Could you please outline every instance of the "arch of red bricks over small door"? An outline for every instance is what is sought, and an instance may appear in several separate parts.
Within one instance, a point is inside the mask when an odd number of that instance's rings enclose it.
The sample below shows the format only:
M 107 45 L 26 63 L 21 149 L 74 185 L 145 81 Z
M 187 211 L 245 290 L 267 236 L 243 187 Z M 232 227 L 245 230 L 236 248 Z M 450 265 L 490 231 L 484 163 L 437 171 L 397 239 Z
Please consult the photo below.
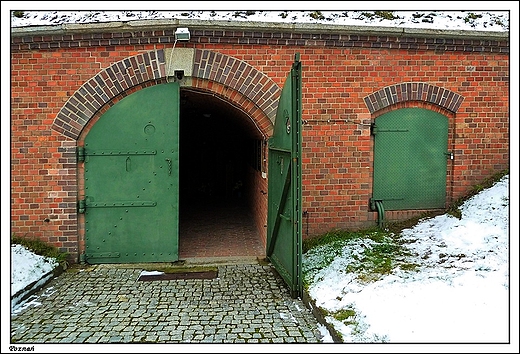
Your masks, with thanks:
M 441 107 L 454 113 L 459 109 L 463 101 L 463 96 L 452 91 L 426 83 L 416 82 L 411 83 L 405 83 L 397 84 L 385 87 L 369 95 L 364 98 L 365 103 L 371 114 L 394 104 L 410 101 L 421 101 L 430 103 Z
M 120 61 L 101 71 L 82 85 L 69 99 L 58 113 L 51 128 L 66 136 L 77 140 L 83 129 L 98 110 L 118 95 L 132 87 L 153 80 L 157 80 L 166 77 L 166 60 L 164 50 L 161 49 L 136 55 Z M 274 122 L 278 101 L 281 91 L 277 84 L 264 74 L 245 62 L 223 54 L 205 50 L 194 49 L 192 77 L 218 83 L 239 93 L 251 102 L 254 102 L 270 121 Z

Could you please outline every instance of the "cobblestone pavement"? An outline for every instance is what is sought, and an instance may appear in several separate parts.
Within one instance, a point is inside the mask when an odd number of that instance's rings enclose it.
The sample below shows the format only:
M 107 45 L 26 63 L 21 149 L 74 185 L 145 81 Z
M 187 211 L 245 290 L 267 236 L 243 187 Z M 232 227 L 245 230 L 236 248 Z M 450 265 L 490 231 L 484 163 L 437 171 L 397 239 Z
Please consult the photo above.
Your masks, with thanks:
M 72 268 L 55 278 L 18 312 L 11 315 L 11 344 L 114 343 L 321 343 L 318 321 L 301 300 L 291 298 L 285 285 L 270 264 L 249 261 L 214 265 L 218 267 L 218 276 L 213 279 L 189 279 L 144 281 L 138 280 L 143 268 L 125 266 L 101 265 Z

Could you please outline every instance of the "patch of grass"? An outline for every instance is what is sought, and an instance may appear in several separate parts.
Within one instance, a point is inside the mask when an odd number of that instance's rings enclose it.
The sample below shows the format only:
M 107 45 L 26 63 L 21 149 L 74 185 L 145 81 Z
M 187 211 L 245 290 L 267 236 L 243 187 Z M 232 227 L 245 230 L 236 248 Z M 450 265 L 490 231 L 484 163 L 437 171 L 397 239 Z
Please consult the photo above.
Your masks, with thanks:
M 372 12 L 362 12 L 358 18 L 358 19 L 362 19 L 366 18 L 371 19 L 375 17 L 375 14 Z
M 377 18 L 378 17 L 382 19 L 392 20 L 397 19 L 399 19 L 399 16 L 394 15 L 393 12 L 394 11 L 373 11 Z
M 342 256 L 345 245 L 354 244 L 360 250 L 350 256 L 343 272 L 353 274 L 360 282 L 373 282 L 390 273 L 395 269 L 415 271 L 419 265 L 410 263 L 406 259 L 411 253 L 405 246 L 406 241 L 402 240 L 399 234 L 373 227 L 368 229 L 353 232 L 338 230 L 331 231 L 322 236 L 304 240 L 305 249 L 309 258 L 303 267 L 303 282 L 306 289 L 314 280 L 315 275 L 328 266 L 338 257 Z
M 345 243 L 351 240 L 364 237 L 368 234 L 376 233 L 375 235 L 382 231 L 376 227 L 364 230 L 358 231 L 332 230 L 322 235 L 317 236 L 307 239 L 303 240 L 302 247 L 303 254 L 304 253 L 311 249 L 321 245 L 333 245 L 334 248 L 342 247 Z
M 410 263 L 402 263 L 404 264 L 399 264 L 399 268 L 403 270 L 404 271 L 417 271 L 417 270 L 419 266 L 418 264 Z
M 406 262 L 406 258 L 410 255 L 410 251 L 404 246 L 405 242 L 400 237 L 400 235 L 389 232 L 379 232 L 367 235 L 373 242 L 370 247 L 365 248 L 359 262 L 355 263 L 350 267 L 349 272 L 353 272 L 357 273 L 357 279 L 363 282 L 371 282 L 379 280 L 382 277 L 391 273 L 395 268 L 414 270 L 418 267 L 418 265 Z
M 482 18 L 482 15 L 473 13 L 470 12 L 464 19 L 464 22 L 467 23 L 471 24 L 474 28 L 476 26 L 475 23 L 476 20 Z
M 362 20 L 366 18 L 371 20 L 373 19 L 377 19 L 384 20 L 382 19 L 389 20 L 393 20 L 401 18 L 398 16 L 394 15 L 393 11 L 374 11 L 372 12 L 361 12 L 360 16 L 357 18 Z
M 246 19 L 247 17 L 255 14 L 255 11 L 235 11 L 233 15 L 234 17 L 238 18 L 238 17 Z
M 355 320 L 356 313 L 353 309 L 347 308 L 346 309 L 342 309 L 332 314 L 331 315 L 336 319 L 342 322 L 347 325 L 355 323 L 354 318 Z
M 67 264 L 68 253 L 62 252 L 57 248 L 36 238 L 27 237 L 23 237 L 12 235 L 11 240 L 11 244 L 17 244 L 21 245 L 25 247 L 34 253 L 41 256 L 46 257 L 55 258 L 59 264 Z
M 499 18 L 493 18 L 492 20 L 492 24 L 495 24 L 508 30 L 509 29 L 509 25 L 507 25 Z
M 313 11 L 308 15 L 312 18 L 318 20 L 324 20 L 325 18 L 321 11 Z
M 380 244 L 377 244 L 372 248 L 365 251 L 366 260 L 370 262 L 372 266 L 372 272 L 384 275 L 389 274 L 393 270 L 392 260 L 394 253 L 399 253 L 399 245 L 388 243 L 384 243 Z
M 332 313 L 329 312 L 324 309 L 320 308 L 321 312 L 326 316 L 330 316 L 348 326 L 351 328 L 351 332 L 353 336 L 359 335 L 365 331 L 365 330 L 361 328 L 364 325 L 361 325 L 358 319 L 358 315 L 355 310 L 350 307 L 345 308 Z M 381 342 L 385 342 L 388 340 L 384 337 L 380 337 L 376 335 L 374 338 Z M 336 331 L 337 335 L 343 343 L 343 337 L 341 333 Z

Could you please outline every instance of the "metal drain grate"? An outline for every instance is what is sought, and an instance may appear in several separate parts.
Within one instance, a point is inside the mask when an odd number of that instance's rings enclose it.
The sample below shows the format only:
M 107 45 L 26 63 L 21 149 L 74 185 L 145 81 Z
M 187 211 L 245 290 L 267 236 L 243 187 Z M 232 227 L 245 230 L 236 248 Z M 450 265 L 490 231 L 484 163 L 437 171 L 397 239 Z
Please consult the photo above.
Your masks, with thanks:
M 209 271 L 182 272 L 166 273 L 159 274 L 153 275 L 140 275 L 138 281 L 150 281 L 171 280 L 175 280 L 198 279 L 213 279 L 217 278 L 218 272 L 211 270 Z

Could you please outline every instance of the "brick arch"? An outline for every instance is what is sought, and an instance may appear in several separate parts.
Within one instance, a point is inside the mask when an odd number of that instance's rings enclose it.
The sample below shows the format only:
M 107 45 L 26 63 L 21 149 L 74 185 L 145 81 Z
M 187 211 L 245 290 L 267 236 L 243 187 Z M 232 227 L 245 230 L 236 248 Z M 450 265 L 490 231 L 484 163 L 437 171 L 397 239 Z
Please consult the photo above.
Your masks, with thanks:
M 266 138 L 272 135 L 273 125 L 272 119 L 266 115 L 264 110 L 248 97 L 240 93 L 233 88 L 224 85 L 224 84 L 199 78 L 193 78 L 191 84 L 190 89 L 204 93 L 210 93 L 215 96 L 220 98 L 242 111 L 250 117 L 257 129 L 264 138 Z
M 99 110 L 113 99 L 127 90 L 150 81 L 159 81 L 166 76 L 167 62 L 163 49 L 136 55 L 122 60 L 101 71 L 82 85 L 69 99 L 58 113 L 51 128 L 66 136 L 77 140 L 84 128 L 90 120 Z M 228 87 L 237 94 L 244 96 L 245 101 L 255 105 L 272 124 L 274 120 L 281 89 L 276 83 L 261 72 L 245 62 L 229 56 L 207 50 L 195 49 L 193 57 L 192 78 L 199 79 L 190 81 L 198 85 L 202 82 L 215 82 L 217 87 Z M 212 85 L 208 84 L 205 89 L 212 92 Z M 234 98 L 230 92 L 229 97 Z M 234 102 L 240 102 L 239 98 Z M 264 121 L 259 125 L 265 125 Z
M 278 100 L 281 94 L 281 89 L 275 82 L 260 71 L 245 62 L 227 55 L 207 50 L 195 50 L 193 70 L 193 77 L 215 82 L 232 89 L 241 94 L 248 100 L 258 106 L 258 107 L 273 124 L 275 119 L 278 105 Z
M 450 111 L 438 105 L 433 104 L 429 102 L 421 101 L 403 101 L 384 108 L 375 112 L 372 116 L 372 118 L 376 119 L 386 113 L 396 110 L 404 108 L 421 108 L 436 112 L 441 114 L 451 119 L 455 118 L 455 112 Z
M 464 98 L 463 96 L 447 89 L 426 83 L 416 82 L 411 83 L 404 83 L 391 85 L 383 88 L 369 95 L 364 98 L 365 103 L 371 114 L 395 104 L 411 101 L 420 101 L 439 106 L 451 112 L 455 113 L 460 107 Z

